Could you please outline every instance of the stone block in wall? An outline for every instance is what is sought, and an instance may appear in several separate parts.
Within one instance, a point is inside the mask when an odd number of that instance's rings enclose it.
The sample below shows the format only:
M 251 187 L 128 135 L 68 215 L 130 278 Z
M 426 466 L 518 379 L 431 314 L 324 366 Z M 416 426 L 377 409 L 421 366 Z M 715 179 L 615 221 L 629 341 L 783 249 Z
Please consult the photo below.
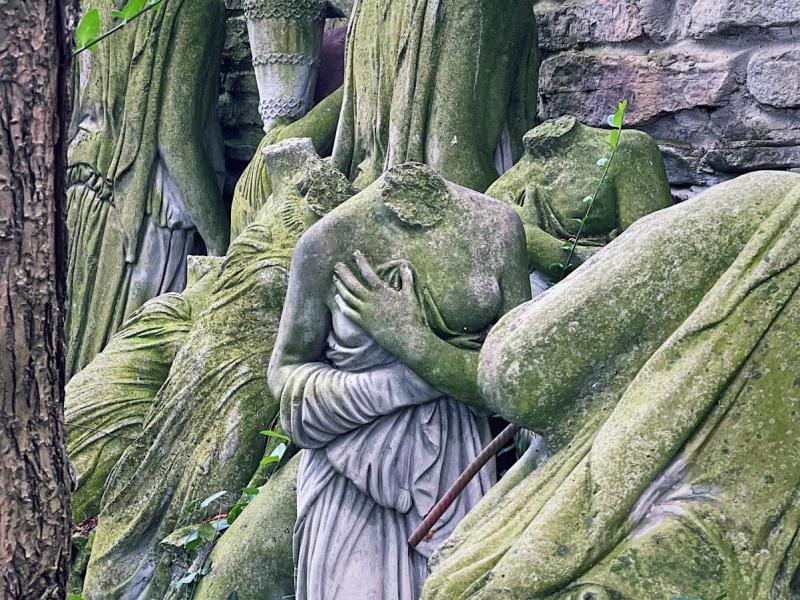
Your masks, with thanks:
M 696 38 L 701 38 L 747 28 L 767 28 L 793 26 L 800 22 L 800 1 L 796 0 L 698 0 L 690 2 L 678 0 L 677 5 L 686 7 L 678 10 L 684 12 L 683 18 L 687 34 Z M 654 2 L 664 2 L 664 0 L 647 0 Z
M 756 170 L 775 169 L 800 168 L 800 145 L 794 146 L 781 146 L 761 145 L 751 142 L 737 147 L 713 149 L 708 152 L 703 160 L 704 165 L 716 171 L 727 173 L 744 173 Z
M 754 55 L 749 62 L 747 72 L 747 83 L 749 91 L 759 103 L 781 108 L 791 108 L 800 107 L 800 46 L 791 49 L 773 50 L 761 52 Z
M 243 0 L 224 0 L 225 7 L 229 14 L 232 11 L 243 11 Z
M 623 42 L 633 40 L 643 35 L 642 24 L 639 19 L 639 11 L 635 0 L 570 0 L 566 1 L 544 0 L 535 5 L 538 28 L 540 49 L 547 51 L 566 49 L 584 43 Z
M 250 49 L 247 27 L 245 17 L 241 14 L 228 15 L 226 26 L 226 36 L 223 48 L 222 61 L 222 70 L 223 72 L 238 68 L 252 68 L 252 57 Z
M 769 31 L 779 37 L 783 35 L 779 30 L 787 30 L 784 37 L 793 37 L 790 29 L 800 22 L 800 2 L 796 0 L 635 0 L 638 8 L 638 18 L 646 35 L 655 41 L 662 42 L 689 38 L 698 39 L 717 37 L 735 36 L 737 32 L 748 31 Z M 731 45 L 736 46 L 738 41 L 732 38 Z
M 679 147 L 668 145 L 660 145 L 668 178 L 672 186 L 689 186 L 696 182 L 700 159 L 693 148 L 689 147 Z
M 254 72 L 252 68 L 233 71 L 221 74 L 221 89 L 227 92 L 234 96 L 251 96 L 257 104 L 259 99 L 257 83 Z
M 629 125 L 642 124 L 658 116 L 698 107 L 713 107 L 725 104 L 735 85 L 732 60 L 728 54 L 720 53 L 689 54 L 678 51 L 652 52 L 646 54 L 612 53 L 605 49 L 601 52 L 563 52 L 547 58 L 541 65 L 540 75 L 541 112 L 544 119 L 571 113 L 589 125 L 604 125 L 609 106 L 626 97 L 631 103 L 627 121 Z

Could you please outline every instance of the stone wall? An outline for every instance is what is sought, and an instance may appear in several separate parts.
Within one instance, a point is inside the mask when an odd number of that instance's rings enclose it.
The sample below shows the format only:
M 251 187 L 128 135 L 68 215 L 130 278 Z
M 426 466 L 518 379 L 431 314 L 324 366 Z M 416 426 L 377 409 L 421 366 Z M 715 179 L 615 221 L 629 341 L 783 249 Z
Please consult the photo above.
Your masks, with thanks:
M 610 105 L 625 97 L 631 101 L 628 124 L 651 133 L 662 147 L 677 198 L 686 198 L 715 183 L 758 168 L 800 169 L 800 0 L 537 0 L 535 4 L 543 59 L 540 82 L 540 116 L 544 119 L 570 113 L 590 124 L 601 125 Z M 257 94 L 241 0 L 227 0 L 228 26 L 221 76 L 219 114 L 225 140 L 228 175 L 226 186 L 228 194 L 262 136 Z
M 536 7 L 543 61 L 540 73 L 541 118 L 551 118 L 570 112 L 589 124 L 601 125 L 610 105 L 626 97 L 632 102 L 627 124 L 650 133 L 662 147 L 676 197 L 684 199 L 717 182 L 754 169 L 800 169 L 800 0 L 537 0 Z

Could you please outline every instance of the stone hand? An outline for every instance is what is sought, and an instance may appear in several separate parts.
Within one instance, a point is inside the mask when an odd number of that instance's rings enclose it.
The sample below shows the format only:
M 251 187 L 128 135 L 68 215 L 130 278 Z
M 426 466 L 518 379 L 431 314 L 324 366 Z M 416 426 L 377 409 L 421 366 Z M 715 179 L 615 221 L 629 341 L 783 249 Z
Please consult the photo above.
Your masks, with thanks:
M 414 275 L 409 265 L 402 260 L 397 267 L 399 275 L 399 289 L 384 281 L 361 253 L 357 251 L 353 254 L 362 278 L 357 277 L 345 264 L 339 263 L 334 266 L 334 282 L 337 292 L 336 302 L 345 316 L 364 329 L 379 344 L 402 360 L 409 352 L 413 353 L 413 344 L 422 342 L 430 331 L 425 324 L 421 308 L 414 291 Z

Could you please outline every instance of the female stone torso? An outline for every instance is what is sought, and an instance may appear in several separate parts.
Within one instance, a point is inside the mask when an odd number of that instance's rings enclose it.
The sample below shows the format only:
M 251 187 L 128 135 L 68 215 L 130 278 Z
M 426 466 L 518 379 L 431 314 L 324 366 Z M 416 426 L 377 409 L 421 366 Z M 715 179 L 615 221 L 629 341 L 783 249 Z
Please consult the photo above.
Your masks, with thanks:
M 469 487 L 418 550 L 411 550 L 405 541 L 439 497 L 483 447 L 488 433 L 485 420 L 462 401 L 481 406 L 475 385 L 477 351 L 488 327 L 510 308 L 528 297 L 522 228 L 512 212 L 478 194 L 439 180 L 426 166 L 408 165 L 391 170 L 380 182 L 339 208 L 304 237 L 294 256 L 285 312 L 270 369 L 271 388 L 281 397 L 282 424 L 304 450 L 298 481 L 298 520 L 295 532 L 299 598 L 417 598 L 428 572 L 427 557 L 490 486 L 492 473 L 484 472 Z M 356 264 L 379 295 L 363 304 L 352 295 L 363 293 L 357 278 L 341 261 L 351 262 L 355 252 Z
M 585 126 L 569 115 L 538 126 L 524 136 L 525 156 L 510 170 L 491 186 L 487 193 L 516 207 L 525 225 L 531 267 L 551 279 L 557 279 L 558 273 L 549 269 L 552 264 L 566 262 L 562 245 L 574 237 L 587 210 L 586 197 L 595 196 L 589 217 L 583 230 L 572 266 L 587 258 L 620 234 L 639 218 L 672 204 L 670 188 L 658 147 L 650 137 L 638 131 L 626 130 L 622 133 L 618 150 L 603 186 L 597 189 L 604 170 L 595 161 L 609 154 L 608 131 Z
M 334 148 L 334 164 L 362 188 L 376 180 L 386 168 L 410 161 L 425 162 L 440 171 L 448 180 L 483 192 L 497 177 L 496 149 L 503 148 L 500 171 L 507 169 L 522 152 L 518 142 L 535 121 L 538 62 L 535 20 L 530 0 L 497 3 L 493 0 L 358 0 L 354 5 L 348 36 L 343 104 Z

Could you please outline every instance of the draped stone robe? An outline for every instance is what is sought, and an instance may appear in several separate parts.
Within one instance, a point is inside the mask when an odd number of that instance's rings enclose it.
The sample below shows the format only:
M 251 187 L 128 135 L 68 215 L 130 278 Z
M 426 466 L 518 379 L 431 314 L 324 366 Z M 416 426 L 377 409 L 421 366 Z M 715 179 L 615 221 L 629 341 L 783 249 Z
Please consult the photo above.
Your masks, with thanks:
M 435 503 L 489 441 L 488 422 L 464 404 L 442 395 L 381 347 L 336 308 L 332 312 L 332 331 L 327 339 L 326 363 L 309 363 L 297 368 L 286 383 L 281 401 L 282 423 L 297 444 L 305 448 L 298 476 L 298 518 L 295 530 L 297 582 L 296 597 L 300 600 L 318 600 L 362 598 L 376 600 L 417 600 L 428 572 L 427 558 L 494 483 L 494 465 L 484 468 L 435 526 L 432 535 L 413 550 L 406 541 Z
M 67 176 L 68 213 L 67 218 L 69 266 L 67 280 L 69 302 L 65 330 L 68 378 L 88 364 L 132 312 L 151 298 L 169 292 L 181 292 L 186 285 L 186 257 L 193 250 L 197 229 L 192 210 L 168 169 L 160 147 L 164 135 L 186 136 L 186 145 L 194 143 L 187 132 L 170 132 L 162 117 L 167 65 L 175 49 L 179 15 L 190 10 L 183 0 L 164 0 L 160 6 L 147 12 L 76 60 L 77 96 L 71 124 Z M 205 149 L 217 163 L 214 167 L 219 174 L 221 170 L 221 142 L 213 120 L 216 95 L 210 102 L 208 91 L 190 86 L 186 93 L 195 94 L 200 127 L 205 129 Z M 223 33 L 224 10 L 219 0 L 205 0 L 191 9 L 207 11 L 207 45 L 219 44 Z M 83 9 L 98 8 L 105 29 L 112 25 L 111 10 L 118 7 L 110 0 L 97 0 L 86 3 Z M 186 72 L 202 68 L 207 81 L 216 81 L 216 65 L 186 63 Z
M 356 0 L 348 30 L 343 102 L 333 153 L 334 164 L 362 189 L 392 166 L 411 161 L 427 163 L 451 181 L 482 192 L 522 154 L 522 135 L 535 125 L 538 78 L 538 56 L 535 20 L 530 0 Z

